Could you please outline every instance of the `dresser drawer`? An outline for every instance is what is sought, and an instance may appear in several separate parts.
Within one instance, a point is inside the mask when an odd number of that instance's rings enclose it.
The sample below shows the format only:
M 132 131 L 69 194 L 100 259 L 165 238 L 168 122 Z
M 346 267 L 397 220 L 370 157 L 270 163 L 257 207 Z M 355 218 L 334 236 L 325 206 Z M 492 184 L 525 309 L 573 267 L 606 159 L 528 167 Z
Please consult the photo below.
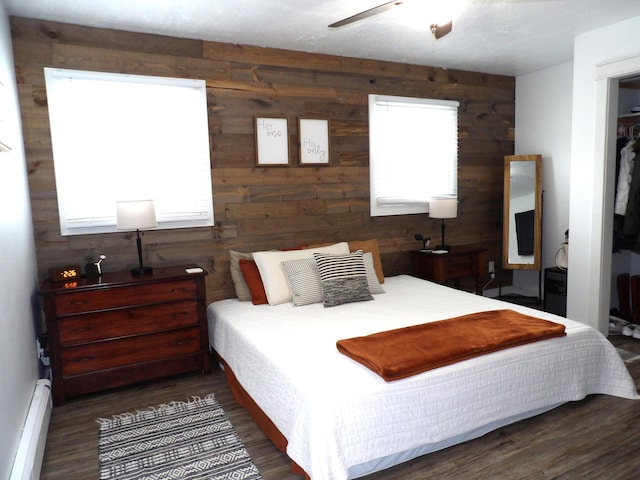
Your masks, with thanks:
M 140 307 L 133 307 L 108 311 L 64 317 L 58 320 L 58 331 L 59 341 L 61 346 L 91 342 L 96 340 L 116 338 L 126 336 L 156 332 L 190 326 L 198 325 L 199 320 L 196 302 L 190 300 Z
M 58 315 L 65 315 L 84 312 L 97 311 L 104 309 L 140 305 L 147 303 L 155 303 L 159 300 L 168 301 L 197 298 L 197 286 L 194 281 L 184 280 L 185 281 L 165 282 L 154 284 L 119 286 L 103 290 L 99 289 L 88 291 L 71 291 L 56 295 L 55 302 L 56 311 Z
M 79 278 L 73 287 L 60 282 L 42 281 L 41 292 L 49 337 L 53 402 L 55 406 L 64 404 L 67 398 L 172 375 L 194 371 L 210 372 L 210 358 L 207 333 L 205 271 L 195 265 L 156 267 L 150 275 L 133 275 L 131 271 L 105 272 L 99 276 L 87 276 Z
M 200 333 L 198 327 L 187 329 L 105 341 L 65 348 L 61 351 L 62 365 L 62 373 L 64 377 L 129 365 L 198 352 L 200 348 Z

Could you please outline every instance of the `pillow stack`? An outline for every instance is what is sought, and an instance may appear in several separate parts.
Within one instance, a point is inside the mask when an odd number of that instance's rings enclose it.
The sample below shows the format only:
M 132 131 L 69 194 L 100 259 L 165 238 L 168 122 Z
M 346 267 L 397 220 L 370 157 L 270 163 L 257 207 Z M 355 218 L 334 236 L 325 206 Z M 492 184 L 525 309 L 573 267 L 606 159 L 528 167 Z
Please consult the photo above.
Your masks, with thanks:
M 345 242 L 296 250 L 282 251 L 268 251 L 249 253 L 230 251 L 231 272 L 238 299 L 244 301 L 250 300 L 255 304 L 264 304 L 277 305 L 289 302 L 299 306 L 322 302 L 326 308 L 347 303 L 372 300 L 372 294 L 385 293 L 380 284 L 380 277 L 384 282 L 376 239 L 363 242 Z

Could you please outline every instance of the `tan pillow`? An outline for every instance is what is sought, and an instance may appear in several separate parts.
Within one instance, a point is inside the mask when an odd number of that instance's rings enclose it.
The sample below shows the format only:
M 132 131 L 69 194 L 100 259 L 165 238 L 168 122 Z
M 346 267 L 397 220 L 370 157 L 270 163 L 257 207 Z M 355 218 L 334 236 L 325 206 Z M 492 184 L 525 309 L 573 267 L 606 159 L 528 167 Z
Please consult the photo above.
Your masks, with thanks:
M 382 267 L 382 264 L 379 253 L 379 248 L 378 244 L 377 239 L 369 239 L 371 240 L 357 241 L 348 241 L 350 252 L 354 252 L 361 249 L 364 253 L 369 252 L 373 255 L 372 256 L 374 267 L 379 283 L 384 283 L 384 275 Z
M 231 250 L 229 251 L 230 257 L 230 267 L 231 275 L 237 297 L 241 301 L 252 301 L 252 296 L 239 265 L 239 259 L 248 260 L 252 260 L 253 258 L 252 253 L 245 253 Z

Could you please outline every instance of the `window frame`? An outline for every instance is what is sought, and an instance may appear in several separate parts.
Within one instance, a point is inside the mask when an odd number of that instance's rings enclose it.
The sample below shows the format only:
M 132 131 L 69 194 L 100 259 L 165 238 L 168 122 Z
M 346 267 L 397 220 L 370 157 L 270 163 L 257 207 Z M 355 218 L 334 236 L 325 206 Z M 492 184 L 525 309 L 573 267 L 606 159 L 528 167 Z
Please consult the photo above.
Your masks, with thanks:
M 371 217 L 380 216 L 427 213 L 429 200 L 438 196 L 457 196 L 458 140 L 458 101 L 373 94 L 369 94 L 370 188 L 370 213 Z M 440 153 L 432 146 L 428 149 L 421 147 L 425 140 L 423 132 L 415 121 L 399 129 L 396 115 L 406 116 L 408 123 L 417 116 L 427 115 L 439 117 L 431 123 L 439 127 L 448 121 L 447 131 L 432 135 L 430 141 L 451 142 L 440 144 Z M 411 180 L 418 178 L 430 178 L 434 177 L 432 191 L 422 190 L 425 185 Z M 410 151 L 399 160 L 404 162 L 399 170 L 397 151 Z M 433 176 L 434 162 L 438 162 L 441 173 Z M 408 192 L 404 186 L 413 183 L 414 187 L 413 192 Z M 389 135 L 389 129 L 397 128 L 393 135 Z M 394 121 L 389 120 L 393 114 Z M 392 114 L 385 115 L 394 109 Z
M 44 67 L 61 236 L 117 232 L 115 201 L 122 200 L 154 199 L 159 229 L 214 226 L 213 203 L 206 86 L 205 80 L 64 69 Z M 110 96 L 104 93 L 109 86 L 114 89 Z M 92 199 L 96 200 L 90 208 L 85 208 Z

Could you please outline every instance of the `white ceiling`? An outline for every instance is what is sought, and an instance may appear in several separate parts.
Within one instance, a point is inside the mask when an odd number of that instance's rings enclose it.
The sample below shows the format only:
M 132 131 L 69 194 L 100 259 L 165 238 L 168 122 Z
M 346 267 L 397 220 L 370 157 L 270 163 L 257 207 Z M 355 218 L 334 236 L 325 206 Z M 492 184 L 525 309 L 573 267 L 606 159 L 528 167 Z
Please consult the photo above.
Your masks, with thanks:
M 436 41 L 428 29 L 430 21 L 415 12 L 416 5 L 436 0 L 406 0 L 403 5 L 381 14 L 338 29 L 328 29 L 329 24 L 382 3 L 386 0 L 54 0 L 1 0 L 11 15 L 93 26 L 238 44 L 243 44 L 449 68 L 515 76 L 570 61 L 573 56 L 573 42 L 576 35 L 640 15 L 640 0 L 473 0 L 454 23 L 453 32 Z

